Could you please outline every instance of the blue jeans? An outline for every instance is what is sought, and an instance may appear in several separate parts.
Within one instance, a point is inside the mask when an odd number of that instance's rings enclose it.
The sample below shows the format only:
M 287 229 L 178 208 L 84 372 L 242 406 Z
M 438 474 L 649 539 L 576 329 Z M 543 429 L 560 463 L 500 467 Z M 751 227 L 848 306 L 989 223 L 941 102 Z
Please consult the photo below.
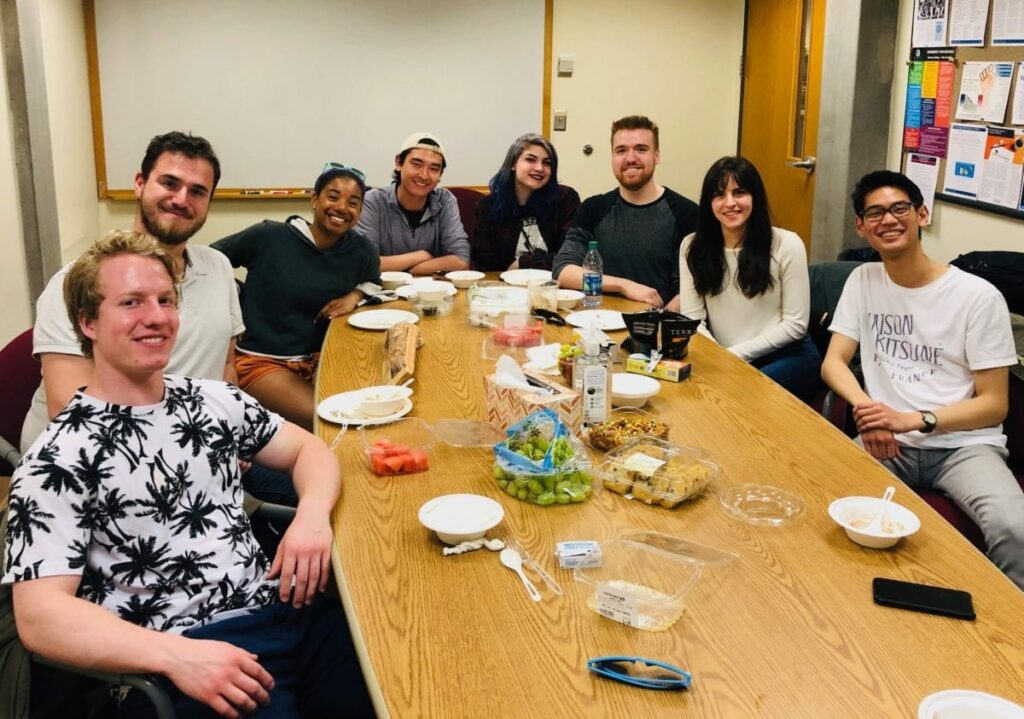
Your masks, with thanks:
M 971 445 L 955 449 L 918 449 L 900 445 L 900 457 L 881 462 L 909 487 L 938 490 L 950 497 L 980 527 L 988 548 L 988 558 L 1024 591 L 1024 493 L 1006 464 L 1008 453 L 1005 448 L 989 445 Z
M 820 372 L 821 360 L 814 342 L 806 335 L 801 339 L 751 361 L 751 365 L 759 370 L 794 395 L 806 402 L 813 398 L 820 384 Z
M 185 632 L 184 637 L 224 641 L 257 655 L 260 663 L 274 679 L 275 685 L 270 692 L 270 703 L 252 716 L 267 719 L 322 717 L 372 719 L 375 715 L 340 602 L 337 597 L 318 594 L 312 605 L 297 610 L 279 601 L 257 612 L 212 623 Z M 216 716 L 212 709 L 178 692 L 171 683 L 167 683 L 179 719 L 204 719 Z M 131 717 L 148 716 L 149 704 L 140 696 L 131 696 L 122 708 Z

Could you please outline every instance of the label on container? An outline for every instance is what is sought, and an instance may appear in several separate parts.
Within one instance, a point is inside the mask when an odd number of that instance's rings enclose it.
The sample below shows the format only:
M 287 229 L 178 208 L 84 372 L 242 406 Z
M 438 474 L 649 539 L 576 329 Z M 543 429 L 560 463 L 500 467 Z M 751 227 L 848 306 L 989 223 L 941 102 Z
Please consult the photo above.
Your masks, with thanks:
M 629 471 L 637 472 L 647 477 L 653 477 L 656 471 L 664 465 L 665 461 L 657 459 L 648 455 L 641 453 L 637 453 L 630 456 L 623 464 L 624 468 Z
M 600 296 L 602 293 L 602 275 L 598 273 L 592 273 L 584 272 L 582 280 L 582 290 L 586 296 Z
M 587 365 L 582 366 L 583 373 L 582 380 L 583 422 L 588 425 L 605 421 L 607 417 L 607 395 L 608 369 L 602 364 Z M 578 363 L 575 371 L 579 371 L 580 366 Z
M 596 589 L 596 606 L 598 613 L 607 618 L 634 627 L 639 627 L 639 617 L 636 605 L 636 599 L 630 592 L 612 587 L 609 583 L 599 582 Z

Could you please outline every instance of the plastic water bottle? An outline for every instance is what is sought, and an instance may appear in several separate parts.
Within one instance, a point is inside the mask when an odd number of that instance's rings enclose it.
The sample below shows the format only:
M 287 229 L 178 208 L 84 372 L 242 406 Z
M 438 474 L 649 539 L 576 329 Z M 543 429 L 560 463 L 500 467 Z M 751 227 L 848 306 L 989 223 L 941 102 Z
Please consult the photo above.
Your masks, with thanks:
M 582 268 L 583 273 L 582 286 L 584 295 L 583 306 L 587 308 L 599 307 L 602 302 L 603 261 L 598 251 L 596 241 L 590 241 L 588 249 L 583 261 Z

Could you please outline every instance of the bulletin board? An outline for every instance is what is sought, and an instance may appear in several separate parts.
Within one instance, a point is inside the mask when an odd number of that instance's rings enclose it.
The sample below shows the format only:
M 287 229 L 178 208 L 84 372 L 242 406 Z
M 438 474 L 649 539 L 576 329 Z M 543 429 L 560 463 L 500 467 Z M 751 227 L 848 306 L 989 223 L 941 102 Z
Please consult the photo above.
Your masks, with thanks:
M 413 132 L 431 132 L 440 138 L 446 151 L 445 185 L 485 186 L 500 164 L 511 141 L 525 132 L 547 132 L 549 122 L 552 0 L 484 2 L 477 0 L 372 0 L 215 0 L 84 0 L 98 194 L 101 199 L 133 199 L 132 182 L 149 139 L 171 130 L 190 131 L 211 141 L 224 169 L 217 196 L 250 199 L 305 196 L 326 160 L 362 168 L 372 186 L 390 183 L 394 158 L 403 140 Z
M 1024 159 L 1024 123 L 1012 124 L 1014 97 L 1017 90 L 1019 68 L 1024 61 L 1024 45 L 992 45 L 993 8 L 990 0 L 983 46 L 947 46 L 928 48 L 912 47 L 907 70 L 910 76 L 904 126 L 903 169 L 905 173 L 911 174 L 910 153 L 920 153 L 939 167 L 934 200 L 965 206 L 1011 218 L 1024 219 L 1023 199 L 1019 190 L 1014 207 L 984 201 L 975 197 L 966 196 L 962 189 L 954 184 L 947 188 L 947 168 L 950 162 L 949 148 L 940 155 L 934 143 L 929 143 L 927 123 L 929 119 L 927 110 L 920 118 L 915 103 L 913 81 L 916 62 L 947 62 L 935 57 L 949 57 L 953 72 L 951 105 L 949 109 L 949 125 L 965 125 L 978 133 L 977 138 L 985 135 L 990 146 L 999 144 L 1002 140 L 998 135 L 1001 131 L 988 128 L 1007 128 L 1015 132 L 1003 133 L 1021 138 L 1018 160 Z M 1012 63 L 1007 103 L 1002 122 L 956 118 L 961 103 L 966 103 L 964 81 L 965 68 L 972 67 L 967 63 Z M 910 147 L 915 131 L 914 124 L 925 127 L 917 132 L 924 135 L 921 149 Z M 983 182 L 987 163 L 983 162 L 964 170 L 964 175 L 978 171 Z M 947 20 L 952 13 L 957 0 L 949 0 Z M 991 173 L 1001 172 L 1003 168 L 992 168 Z M 987 187 L 987 194 L 992 195 L 991 187 Z M 1024 13 L 1024 0 L 1018 0 L 1021 4 Z M 915 2 L 915 11 L 921 6 Z M 959 172 L 959 168 L 955 166 L 953 172 Z

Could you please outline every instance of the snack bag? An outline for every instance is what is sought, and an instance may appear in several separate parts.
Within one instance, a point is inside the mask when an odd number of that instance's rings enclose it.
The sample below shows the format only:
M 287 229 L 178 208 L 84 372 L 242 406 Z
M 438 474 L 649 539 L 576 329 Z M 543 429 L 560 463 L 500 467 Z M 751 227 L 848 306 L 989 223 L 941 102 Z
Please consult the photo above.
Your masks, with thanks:
M 506 441 L 495 446 L 494 477 L 501 489 L 511 496 L 543 506 L 584 502 L 591 496 L 593 488 L 590 460 L 581 442 L 571 434 L 567 425 L 551 409 L 543 409 L 529 415 L 508 429 Z

